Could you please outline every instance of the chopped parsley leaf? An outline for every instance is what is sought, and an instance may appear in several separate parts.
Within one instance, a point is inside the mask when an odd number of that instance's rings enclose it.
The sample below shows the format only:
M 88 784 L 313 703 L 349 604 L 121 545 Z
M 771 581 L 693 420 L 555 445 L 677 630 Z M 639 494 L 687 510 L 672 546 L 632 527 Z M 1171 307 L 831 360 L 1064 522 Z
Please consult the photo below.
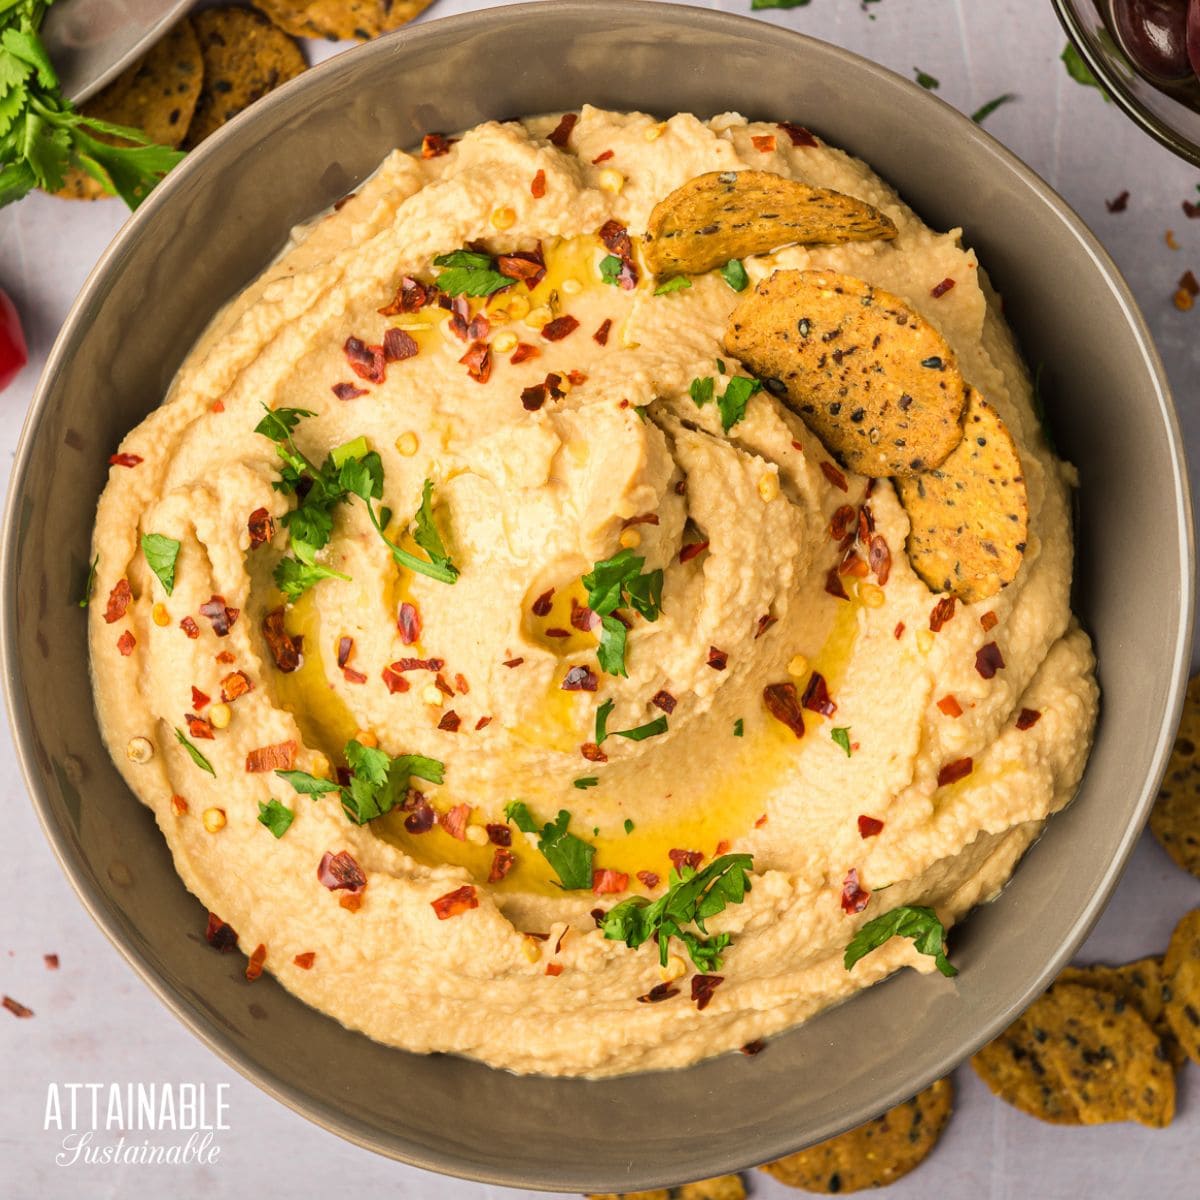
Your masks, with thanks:
M 940 86 L 940 82 L 937 78 L 918 68 L 914 67 L 915 79 L 918 84 L 923 88 L 927 90 L 937 90 Z
M 607 720 L 616 704 L 611 698 L 601 704 L 597 711 L 595 721 L 595 743 L 599 746 L 605 741 L 608 735 L 607 728 Z
M 583 790 L 589 789 L 598 786 L 600 778 L 592 776 L 593 777 L 584 777 L 578 778 L 573 781 L 573 786 L 578 789 Z
M 994 112 L 1003 105 L 1016 99 L 1016 94 L 1006 93 L 986 103 L 972 114 L 971 119 L 975 124 L 981 124 Z
M 294 811 L 283 804 L 275 798 L 271 798 L 268 803 L 258 802 L 258 822 L 268 828 L 276 839 L 281 838 L 290 826 L 294 818 Z
M 81 599 L 78 602 L 78 606 L 82 608 L 88 607 L 94 590 L 99 561 L 99 554 L 96 554 L 89 567 Z
M 702 378 L 694 378 L 689 387 L 689 394 L 698 408 L 713 401 L 715 380 L 710 376 Z
M 168 596 L 172 594 L 175 578 L 176 561 L 182 544 L 177 540 L 164 535 L 151 533 L 142 535 L 140 541 L 142 551 L 148 565 L 163 586 Z
M 634 823 L 631 818 L 626 818 L 623 825 L 626 836 L 632 833 L 635 827 Z
M 478 297 L 488 296 L 513 284 L 514 280 L 498 272 L 495 268 L 495 261 L 491 255 L 467 250 L 457 250 L 446 254 L 436 256 L 433 261 L 435 266 L 446 268 L 436 278 L 435 283 L 440 290 L 452 296 L 464 295 Z
M 742 292 L 749 284 L 749 278 L 741 259 L 730 259 L 721 270 L 721 274 L 726 283 L 736 292 Z
M 627 730 L 618 730 L 612 731 L 613 736 L 618 736 L 634 741 L 639 741 L 668 732 L 668 719 L 665 715 L 661 715 L 655 719 L 638 727 Z
M 736 376 L 729 379 L 724 395 L 717 402 L 724 431 L 728 433 L 732 426 L 744 418 L 749 398 L 762 389 L 761 381 L 743 376 Z
M 1069 76 L 1079 84 L 1093 87 L 1100 91 L 1106 102 L 1110 102 L 1110 98 L 1076 47 L 1068 42 L 1060 57 Z
M 665 280 L 656 287 L 654 293 L 655 296 L 664 295 L 690 288 L 692 287 L 691 280 L 686 276 L 679 275 L 671 277 Z
M 581 578 L 587 593 L 587 605 L 602 619 L 597 655 L 601 669 L 608 674 L 626 676 L 625 658 L 627 635 L 626 625 L 614 614 L 618 607 L 629 606 L 649 621 L 656 621 L 661 611 L 663 572 L 661 568 L 642 574 L 645 559 L 626 548 L 611 558 L 595 563 L 592 571 Z
M 740 738 L 744 736 L 744 721 L 742 718 L 738 718 L 734 723 L 733 728 L 733 736 Z
M 537 848 L 558 876 L 563 888 L 569 890 L 583 890 L 592 888 L 595 847 L 568 831 L 571 815 L 567 810 L 560 810 L 556 820 L 539 827 L 526 804 L 520 800 L 510 802 L 505 808 L 505 817 L 523 832 L 538 835 Z
M 177 741 L 182 745 L 196 766 L 215 778 L 217 773 L 209 761 L 183 733 L 178 727 L 174 729 Z
M 619 278 L 623 265 L 622 259 L 616 255 L 608 254 L 599 262 L 599 271 L 602 282 L 614 286 L 619 286 Z
M 919 953 L 933 957 L 938 970 L 945 976 L 952 977 L 959 972 L 946 958 L 945 951 L 946 930 L 931 907 L 899 906 L 863 925 L 844 950 L 844 967 L 848 972 L 861 959 L 895 936 L 912 938 Z
M 852 752 L 849 734 L 849 727 L 835 727 L 831 729 L 831 737 L 835 744 L 842 748 L 848 757 L 852 756 Z

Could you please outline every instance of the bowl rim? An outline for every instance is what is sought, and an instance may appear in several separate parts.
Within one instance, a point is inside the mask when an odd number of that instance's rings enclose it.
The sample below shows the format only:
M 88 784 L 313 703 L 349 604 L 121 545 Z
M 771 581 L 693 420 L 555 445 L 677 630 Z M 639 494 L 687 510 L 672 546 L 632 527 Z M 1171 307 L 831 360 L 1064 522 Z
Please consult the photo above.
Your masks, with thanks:
M 19 495 L 48 405 L 53 381 L 86 329 L 86 311 L 110 272 L 115 271 L 145 224 L 206 162 L 227 132 L 221 129 L 169 175 L 123 225 L 86 278 L 56 338 L 32 398 L 14 456 L 0 536 L 0 668 L 3 672 L 3 698 L 24 783 L 48 843 L 78 898 L 104 934 L 159 1000 L 211 1051 L 259 1089 L 308 1120 L 358 1146 L 423 1169 L 486 1184 L 542 1190 L 582 1189 L 544 1169 L 537 1176 L 506 1171 L 500 1162 L 482 1168 L 477 1161 L 370 1134 L 328 1102 L 277 1081 L 270 1071 L 245 1060 L 233 1039 L 171 987 L 155 969 L 151 954 L 136 947 L 122 928 L 121 917 L 92 878 L 65 827 L 54 823 L 51 802 L 40 786 L 28 722 L 19 702 L 16 587 Z M 1171 459 L 1171 486 L 1180 529 L 1180 621 L 1166 691 L 1165 715 L 1132 816 L 1105 871 L 1097 878 L 1089 900 L 1051 958 L 1009 1009 L 977 1029 L 971 1045 L 945 1050 L 917 1081 L 918 1091 L 958 1066 L 970 1053 L 997 1034 L 1042 991 L 1095 925 L 1111 896 L 1140 837 L 1172 747 L 1187 681 L 1194 618 L 1195 550 L 1190 490 L 1182 437 L 1166 374 L 1149 330 L 1126 281 L 1101 243 L 1065 200 L 1009 150 L 965 116 L 903 76 L 843 47 L 746 15 L 697 8 L 679 3 L 609 0 L 605 10 L 616 20 L 621 14 L 654 15 L 668 22 L 700 22 L 716 35 L 725 32 L 774 39 L 792 52 L 815 46 L 862 77 L 900 83 L 950 110 L 961 132 L 1003 165 L 1069 230 L 1109 286 L 1138 342 Z M 535 14 L 563 22 L 594 13 L 594 0 L 558 0 L 551 9 L 539 0 L 523 0 L 409 26 L 346 51 L 303 73 L 229 122 L 228 129 L 240 130 L 298 91 L 320 88 L 350 64 L 370 55 L 388 56 L 403 50 L 404 44 L 453 25 L 472 33 Z M 894 1088 L 873 1103 L 872 1116 L 908 1098 L 907 1089 Z M 708 1175 L 745 1168 L 746 1163 L 715 1158 L 701 1164 Z M 755 1162 L 781 1157 L 796 1149 L 792 1144 L 757 1148 Z
M 1200 146 L 1174 129 L 1163 120 L 1146 109 L 1127 88 L 1120 76 L 1110 69 L 1108 60 L 1095 52 L 1083 30 L 1073 0 L 1051 0 L 1056 14 L 1070 42 L 1103 87 L 1104 92 L 1138 127 L 1176 155 L 1195 166 L 1200 167 Z

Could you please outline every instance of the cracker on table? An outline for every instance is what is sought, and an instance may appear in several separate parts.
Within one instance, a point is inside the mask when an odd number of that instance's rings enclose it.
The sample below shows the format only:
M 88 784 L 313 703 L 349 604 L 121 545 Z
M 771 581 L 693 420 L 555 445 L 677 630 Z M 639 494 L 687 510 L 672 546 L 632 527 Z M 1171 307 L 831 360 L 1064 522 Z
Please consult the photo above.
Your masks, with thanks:
M 1026 1114 L 1051 1124 L 1075 1125 L 1081 1123 L 1079 1112 L 1071 1098 L 1065 1094 L 1058 1077 L 1045 1060 L 1045 1045 L 1034 1035 L 1034 1026 L 1027 1013 L 1019 1018 L 997 1037 L 980 1049 L 971 1059 L 971 1065 L 993 1094 Z
M 840 1194 L 887 1186 L 916 1168 L 936 1145 L 950 1117 L 953 1105 L 953 1084 L 948 1076 L 899 1106 L 857 1128 L 760 1168 L 784 1184 L 820 1194 Z
M 189 22 L 184 20 L 172 28 L 142 57 L 81 107 L 82 114 L 113 124 L 128 126 L 142 130 L 152 142 L 176 148 L 182 144 L 192 119 L 202 87 L 203 61 L 198 40 Z M 63 188 L 54 194 L 67 198 L 92 200 L 110 195 L 97 180 L 80 169 L 74 168 L 66 173 Z M 91 133 L 96 137 L 116 144 L 117 140 L 103 134 Z
M 397 28 L 421 14 L 434 0 L 306 0 L 256 0 L 256 5 L 279 27 L 295 37 L 322 38 L 333 40 L 366 40 Z
M 967 604 L 989 598 L 1013 581 L 1021 565 L 1028 538 L 1028 501 L 1020 457 L 1011 435 L 997 412 L 973 389 L 969 388 L 962 441 L 939 467 L 894 482 L 911 524 L 906 550 L 912 568 L 933 591 L 952 593 Z
M 842 465 L 857 473 L 873 477 L 908 476 L 940 466 L 963 439 L 961 417 L 967 400 L 967 388 L 954 354 L 942 335 L 905 301 L 862 280 L 835 271 L 777 271 L 737 305 L 729 319 L 724 338 L 725 348 L 791 406 Z
M 745 1200 L 746 1194 L 744 1183 L 738 1174 L 715 1177 L 675 1187 L 642 1192 L 621 1194 L 592 1194 L 586 1200 Z
M 1163 995 L 1165 1016 L 1184 1051 L 1194 1062 L 1200 1062 L 1200 908 L 1186 914 L 1178 923 L 1172 935 L 1163 963 Z
M 204 83 L 184 145 L 188 150 L 193 148 L 255 101 L 302 72 L 306 63 L 295 41 L 260 13 L 248 8 L 203 9 L 190 17 L 204 60 Z
M 643 250 L 647 265 L 657 275 L 699 274 L 719 267 L 732 260 L 768 252 L 788 244 L 831 244 L 896 238 L 897 230 L 889 218 L 867 203 L 837 191 L 814 187 L 768 172 L 753 170 L 711 172 L 690 180 L 658 203 L 649 217 Z
M 1200 878 L 1200 674 L 1188 684 L 1181 722 L 1176 737 L 1173 752 L 1150 819 L 1150 828 L 1163 847 L 1179 866 Z

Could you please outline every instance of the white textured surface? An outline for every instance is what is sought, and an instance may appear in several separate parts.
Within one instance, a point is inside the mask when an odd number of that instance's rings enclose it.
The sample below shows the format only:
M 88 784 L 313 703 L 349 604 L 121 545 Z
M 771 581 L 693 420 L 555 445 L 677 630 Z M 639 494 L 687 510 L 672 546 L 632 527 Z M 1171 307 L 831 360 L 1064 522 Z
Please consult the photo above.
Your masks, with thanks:
M 55 1200 L 60 1197 L 361 1195 L 456 1200 L 517 1200 L 527 1194 L 447 1180 L 377 1158 L 315 1128 L 261 1093 L 207 1051 L 154 999 L 85 915 L 48 852 L 18 776 L 5 729 L 0 734 L 0 789 L 6 821 L 5 869 L 0 878 L 0 990 L 35 1010 L 26 1022 L 0 1012 L 0 1198 Z M 1200 175 L 1143 136 L 1096 92 L 1069 81 L 1057 59 L 1065 40 L 1046 0 L 815 0 L 807 7 L 759 14 L 762 18 L 836 42 L 910 76 L 916 66 L 940 79 L 940 96 L 969 113 L 1002 92 L 1020 97 L 992 115 L 986 127 L 1058 189 L 1100 236 L 1134 287 L 1168 368 L 1193 461 L 1200 455 L 1200 308 L 1183 315 L 1170 305 L 1175 283 L 1186 267 L 1200 273 L 1200 223 L 1183 217 L 1181 200 L 1196 199 Z M 892 1188 L 894 1200 L 967 1193 L 982 1200 L 1177 1197 L 1200 1195 L 1200 1070 L 1190 1065 L 1181 1077 L 1180 1116 L 1165 1132 L 1127 1125 L 1064 1130 L 1039 1123 L 994 1100 L 968 1068 L 958 1070 L 959 1108 L 937 1152 L 917 1173 Z M 74 1080 L 227 1082 L 231 1130 L 219 1136 L 219 1162 L 205 1167 L 55 1166 L 59 1135 L 42 1131 L 47 1084 Z M 34 362 L 0 400 L 0 461 L 7 467 L 39 368 L 80 284 L 125 217 L 118 202 L 76 206 L 37 196 L 0 213 L 0 283 L 22 311 Z M 1148 836 L 1080 959 L 1122 961 L 1162 949 L 1177 915 L 1200 903 L 1200 882 L 1177 870 Z M 429 17 L 489 7 L 487 0 L 437 0 Z M 758 1199 L 798 1194 L 755 1173 L 749 1183 Z M 746 13 L 750 0 L 693 0 L 697 6 Z M 1109 215 L 1103 203 L 1126 188 L 1132 193 L 1127 213 Z M 42 955 L 59 953 L 61 970 L 45 970 Z M 1180 250 L 1167 248 L 1165 230 L 1174 228 Z M 320 58 L 337 48 L 312 46 Z

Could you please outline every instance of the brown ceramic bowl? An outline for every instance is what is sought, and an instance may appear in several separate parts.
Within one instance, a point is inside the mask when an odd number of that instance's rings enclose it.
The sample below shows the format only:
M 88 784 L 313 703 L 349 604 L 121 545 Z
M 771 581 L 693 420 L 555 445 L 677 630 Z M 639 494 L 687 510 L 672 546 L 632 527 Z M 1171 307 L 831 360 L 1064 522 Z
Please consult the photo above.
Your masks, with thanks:
M 17 455 L 3 536 L 2 644 L 7 701 L 31 797 L 61 864 L 93 917 L 162 999 L 208 1045 L 270 1094 L 342 1137 L 419 1166 L 497 1184 L 579 1191 L 632 1190 L 706 1176 L 784 1155 L 870 1118 L 946 1073 L 1029 1004 L 1081 942 L 1103 907 L 1140 832 L 1171 745 L 1190 648 L 1193 552 L 1181 443 L 1161 365 L 1129 291 L 1101 246 L 1057 195 L 985 133 L 926 91 L 845 51 L 749 19 L 640 0 L 563 0 L 498 8 L 417 26 L 343 54 L 264 99 L 189 157 L 125 226 L 90 277 L 53 350 Z M 106 459 L 124 433 L 159 403 L 176 368 L 213 312 L 272 260 L 293 226 L 356 186 L 393 146 L 415 145 L 426 130 L 457 130 L 491 117 L 573 108 L 586 101 L 605 106 L 799 120 L 870 161 L 936 228 L 962 225 L 1000 290 L 1029 362 L 1040 365 L 1055 438 L 1080 471 L 1076 607 L 1097 644 L 1104 707 L 1090 764 L 1075 803 L 1052 821 L 998 900 L 977 910 L 953 936 L 956 981 L 902 974 L 772 1041 L 759 1056 L 725 1055 L 686 1070 L 598 1081 L 517 1077 L 460 1058 L 416 1056 L 377 1045 L 305 1006 L 267 977 L 247 986 L 240 957 L 215 955 L 202 938 L 205 912 L 179 881 L 151 815 L 129 794 L 102 744 L 81 670 L 87 659 L 81 592 L 96 501 L 106 479 Z

